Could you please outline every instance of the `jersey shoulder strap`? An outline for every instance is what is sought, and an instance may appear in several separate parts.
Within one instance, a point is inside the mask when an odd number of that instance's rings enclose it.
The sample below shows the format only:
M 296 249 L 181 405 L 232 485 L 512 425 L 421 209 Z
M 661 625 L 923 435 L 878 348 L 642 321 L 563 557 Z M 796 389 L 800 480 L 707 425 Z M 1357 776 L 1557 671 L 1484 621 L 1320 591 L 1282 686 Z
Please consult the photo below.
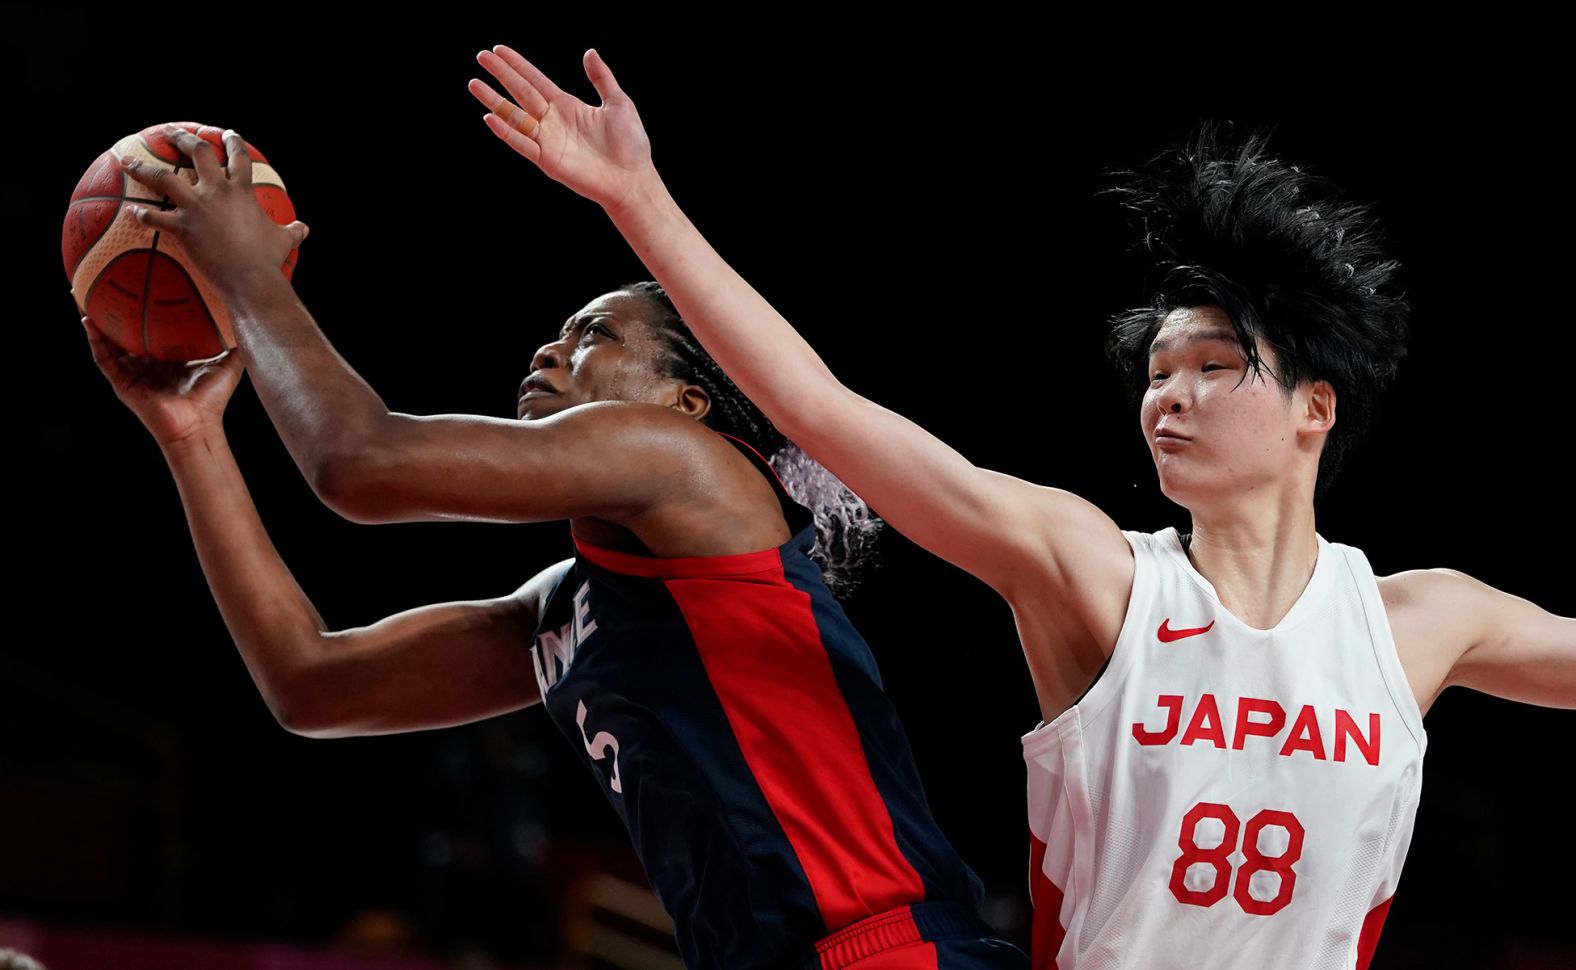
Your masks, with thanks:
M 788 491 L 777 472 L 766 458 L 748 443 L 734 436 L 721 432 L 717 432 L 750 461 L 774 489 L 791 533 L 796 535 L 814 523 L 814 515 L 809 509 L 799 503 Z

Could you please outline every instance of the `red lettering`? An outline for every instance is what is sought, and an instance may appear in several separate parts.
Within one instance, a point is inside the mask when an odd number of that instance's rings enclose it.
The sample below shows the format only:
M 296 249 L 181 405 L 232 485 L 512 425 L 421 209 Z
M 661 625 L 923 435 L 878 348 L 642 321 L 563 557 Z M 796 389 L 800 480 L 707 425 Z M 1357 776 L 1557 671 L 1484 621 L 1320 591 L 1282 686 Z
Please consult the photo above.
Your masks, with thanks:
M 1285 725 L 1285 713 L 1280 704 L 1273 700 L 1243 697 L 1239 699 L 1232 748 L 1236 750 L 1243 750 L 1245 737 L 1252 736 L 1274 737 Z M 1258 721 L 1250 719 L 1250 714 L 1268 714 L 1268 721 Z
M 1184 817 L 1178 841 L 1182 853 L 1174 863 L 1169 884 L 1170 891 L 1180 902 L 1203 907 L 1211 906 L 1227 894 L 1231 873 L 1229 857 L 1235 849 L 1240 822 L 1229 807 L 1223 804 L 1202 802 L 1195 805 Z M 1205 818 L 1212 818 L 1220 821 L 1224 829 L 1221 843 L 1211 848 L 1205 849 L 1198 846 L 1196 839 L 1198 823 Z M 1186 880 L 1189 867 L 1198 862 L 1206 863 L 1215 869 L 1215 878 L 1208 889 L 1194 890 L 1187 887 Z
M 1377 712 L 1369 714 L 1369 735 L 1365 738 L 1360 732 L 1352 716 L 1345 710 L 1337 709 L 1335 713 L 1335 730 L 1334 761 L 1341 762 L 1345 761 L 1346 741 L 1349 736 L 1361 751 L 1365 759 L 1370 765 L 1377 766 L 1379 762 L 1380 746 L 1380 716 Z
M 1159 695 L 1157 705 L 1168 712 L 1164 730 L 1152 732 L 1146 729 L 1142 722 L 1135 722 L 1132 726 L 1133 737 L 1142 745 L 1163 745 L 1169 742 L 1176 736 L 1183 699 L 1181 695 Z
M 1212 741 L 1217 748 L 1225 749 L 1226 745 L 1217 703 L 1213 695 L 1205 692 L 1201 697 L 1193 716 L 1181 740 L 1182 745 L 1190 745 L 1200 739 Z
M 1251 818 L 1244 831 L 1242 848 L 1244 863 L 1237 871 L 1234 892 L 1234 896 L 1240 907 L 1249 914 L 1267 916 L 1277 913 L 1291 901 L 1296 881 L 1296 873 L 1292 867 L 1301 857 L 1305 832 L 1297 817 L 1288 812 L 1266 809 Z M 1288 832 L 1288 846 L 1280 856 L 1264 856 L 1258 848 L 1259 835 L 1264 828 L 1272 825 L 1282 827 Z M 1271 899 L 1263 901 L 1255 899 L 1251 894 L 1252 875 L 1260 871 L 1274 872 L 1279 878 L 1278 890 Z
M 1249 737 L 1276 738 L 1287 728 L 1287 710 L 1277 700 L 1251 697 L 1238 697 L 1230 748 L 1243 751 Z M 1378 766 L 1381 750 L 1381 714 L 1369 713 L 1366 733 L 1348 710 L 1335 709 L 1333 761 L 1346 761 L 1348 741 L 1352 742 L 1368 764 Z M 1319 716 L 1312 705 L 1301 705 L 1277 754 L 1290 758 L 1298 752 L 1305 752 L 1315 760 L 1331 760 Z M 1227 749 L 1226 735 L 1217 697 L 1205 692 L 1199 698 L 1181 734 L 1180 743 L 1185 745 L 1206 742 L 1221 750 Z M 1176 741 L 1186 699 L 1184 695 L 1160 694 L 1155 704 L 1164 716 L 1164 727 L 1151 730 L 1144 721 L 1134 722 L 1129 729 L 1138 744 L 1148 746 L 1161 746 Z
M 1327 760 L 1321 731 L 1314 708 L 1310 705 L 1304 705 L 1294 722 L 1289 736 L 1279 753 L 1283 756 L 1291 756 L 1294 751 L 1307 751 L 1317 760 Z

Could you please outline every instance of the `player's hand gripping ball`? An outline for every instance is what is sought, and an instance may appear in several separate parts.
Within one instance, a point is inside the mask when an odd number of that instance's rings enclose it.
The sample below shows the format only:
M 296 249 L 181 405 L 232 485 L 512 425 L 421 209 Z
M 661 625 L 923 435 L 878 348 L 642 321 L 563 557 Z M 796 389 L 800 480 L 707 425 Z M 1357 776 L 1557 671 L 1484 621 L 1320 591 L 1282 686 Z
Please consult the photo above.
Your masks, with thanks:
M 155 125 L 120 140 L 91 165 L 74 190 L 63 227 L 62 256 L 78 308 L 111 340 L 127 352 L 160 360 L 181 362 L 211 358 L 237 346 L 227 311 L 209 283 L 196 269 L 178 239 L 136 220 L 129 207 L 135 205 L 154 210 L 171 208 L 169 197 L 160 197 L 125 173 L 118 160 L 129 154 L 147 168 L 164 168 L 195 184 L 193 161 L 181 153 L 164 134 L 165 125 Z M 296 216 L 281 179 L 263 155 L 248 143 L 254 192 L 263 211 L 276 223 L 287 226 Z M 175 124 L 212 145 L 221 164 L 226 155 L 220 128 L 180 121 Z M 292 249 L 280 269 L 288 280 L 297 262 L 298 249 Z

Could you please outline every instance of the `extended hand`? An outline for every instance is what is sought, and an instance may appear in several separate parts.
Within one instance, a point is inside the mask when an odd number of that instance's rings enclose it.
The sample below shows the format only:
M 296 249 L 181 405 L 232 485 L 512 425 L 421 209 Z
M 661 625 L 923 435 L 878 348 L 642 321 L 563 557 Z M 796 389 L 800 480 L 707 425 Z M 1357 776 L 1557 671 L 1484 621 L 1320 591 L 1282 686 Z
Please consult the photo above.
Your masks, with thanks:
M 254 272 L 279 274 L 290 252 L 305 239 L 309 228 L 298 220 L 285 227 L 274 223 L 257 202 L 252 183 L 252 162 L 244 140 L 231 129 L 223 133 L 228 159 L 222 166 L 210 145 L 195 134 L 171 125 L 164 131 L 173 145 L 192 159 L 196 174 L 195 185 L 173 170 L 151 167 L 127 155 L 120 160 L 127 176 L 169 199 L 177 207 L 172 211 L 158 211 L 142 207 L 134 208 L 137 220 L 179 239 L 196 268 L 221 292 Z
M 632 100 L 621 91 L 611 71 L 594 50 L 587 51 L 583 59 L 585 71 L 603 102 L 596 108 L 563 91 L 516 51 L 501 45 L 477 55 L 478 62 L 502 84 L 515 100 L 510 102 L 482 80 L 472 79 L 467 88 L 490 112 L 483 118 L 493 133 L 551 177 L 608 209 L 621 204 L 651 171 L 649 142 Z
M 87 316 L 81 318 L 86 331 L 95 363 L 114 389 L 117 396 L 141 421 L 162 447 L 175 443 L 199 433 L 221 427 L 223 413 L 243 370 L 239 350 L 233 350 L 216 360 L 189 364 L 153 360 L 121 351 L 107 340 Z

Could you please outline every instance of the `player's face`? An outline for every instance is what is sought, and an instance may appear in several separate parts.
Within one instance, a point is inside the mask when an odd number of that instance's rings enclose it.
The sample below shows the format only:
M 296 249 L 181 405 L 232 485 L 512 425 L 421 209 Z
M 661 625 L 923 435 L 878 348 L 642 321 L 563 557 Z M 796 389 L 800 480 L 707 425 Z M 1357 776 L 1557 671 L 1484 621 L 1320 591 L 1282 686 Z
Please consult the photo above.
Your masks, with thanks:
M 533 356 L 530 372 L 519 388 L 517 418 L 536 420 L 584 403 L 615 400 L 670 405 L 682 383 L 659 374 L 656 365 L 664 350 L 659 339 L 645 320 L 651 311 L 650 302 L 637 294 L 610 293 L 597 298 L 569 318 L 554 341 L 539 348 Z
M 1141 408 L 1141 425 L 1157 469 L 1162 492 L 1174 502 L 1194 510 L 1261 489 L 1273 489 L 1279 494 L 1297 475 L 1308 475 L 1310 454 L 1315 474 L 1320 440 L 1310 439 L 1309 402 L 1312 386 L 1305 383 L 1288 396 L 1272 375 L 1278 363 L 1271 349 L 1260 343 L 1262 371 L 1255 375 L 1248 368 L 1228 316 L 1217 307 L 1180 308 L 1167 316 L 1150 347 L 1148 387 Z

